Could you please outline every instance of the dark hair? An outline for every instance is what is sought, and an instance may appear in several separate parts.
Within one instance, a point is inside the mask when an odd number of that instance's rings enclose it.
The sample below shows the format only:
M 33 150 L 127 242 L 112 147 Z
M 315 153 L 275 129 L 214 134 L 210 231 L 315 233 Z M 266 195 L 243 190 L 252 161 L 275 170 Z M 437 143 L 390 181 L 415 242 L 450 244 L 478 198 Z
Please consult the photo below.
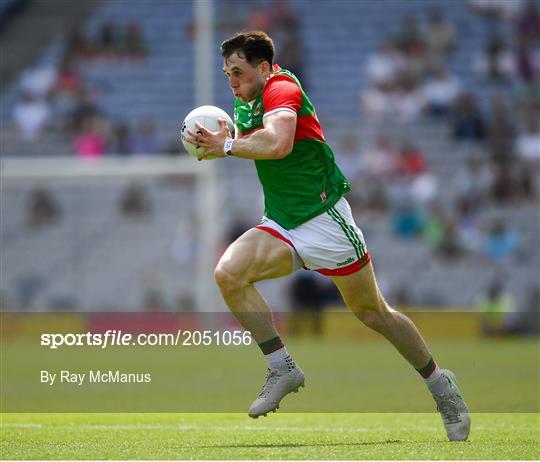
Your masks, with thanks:
M 250 65 L 254 66 L 263 61 L 267 61 L 272 67 L 274 55 L 274 44 L 271 38 L 263 31 L 250 31 L 238 33 L 226 40 L 221 45 L 221 53 L 224 59 L 229 58 L 233 53 L 237 52 L 240 57 L 245 58 Z

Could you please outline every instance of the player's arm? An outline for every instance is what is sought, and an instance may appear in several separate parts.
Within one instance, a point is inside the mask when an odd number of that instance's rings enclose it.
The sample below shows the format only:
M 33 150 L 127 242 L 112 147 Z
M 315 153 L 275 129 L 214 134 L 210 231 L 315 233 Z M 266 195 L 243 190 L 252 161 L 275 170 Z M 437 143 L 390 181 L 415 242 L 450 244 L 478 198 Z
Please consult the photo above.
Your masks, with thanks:
M 292 151 L 296 131 L 297 119 L 297 113 L 302 103 L 302 93 L 297 84 L 288 79 L 277 79 L 266 85 L 263 94 L 263 104 L 265 111 L 263 118 L 263 127 L 247 136 L 237 136 L 231 144 L 226 145 L 233 156 L 253 160 L 267 160 L 284 158 Z M 220 120 L 220 129 L 216 132 L 211 132 L 197 123 L 200 133 L 188 132 L 193 139 L 187 141 L 206 148 L 205 152 L 199 157 L 199 161 L 207 156 L 225 157 L 225 141 L 232 138 L 227 127 L 225 120 Z
M 261 160 L 280 159 L 285 157 L 292 151 L 296 129 L 297 115 L 291 111 L 283 110 L 265 116 L 263 120 L 263 129 L 258 130 L 247 136 L 235 139 L 232 145 L 232 155 L 236 157 L 255 160 Z
M 296 113 L 288 110 L 280 110 L 267 115 L 263 119 L 263 128 L 247 136 L 235 138 L 231 150 L 233 156 L 253 160 L 267 160 L 284 158 L 292 151 L 296 129 Z M 206 148 L 205 152 L 197 159 L 201 160 L 208 156 L 225 157 L 224 146 L 226 140 L 232 138 L 225 121 L 220 119 L 220 129 L 216 132 L 211 132 L 197 122 L 196 125 L 200 132 L 196 133 L 188 131 L 193 139 L 187 141 Z

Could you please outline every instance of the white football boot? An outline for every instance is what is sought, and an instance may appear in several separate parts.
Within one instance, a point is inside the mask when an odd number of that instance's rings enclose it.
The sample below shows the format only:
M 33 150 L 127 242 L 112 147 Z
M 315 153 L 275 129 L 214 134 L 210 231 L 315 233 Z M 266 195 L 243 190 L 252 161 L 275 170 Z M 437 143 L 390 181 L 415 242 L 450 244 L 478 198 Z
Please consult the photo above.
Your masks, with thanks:
M 471 422 L 470 417 L 470 412 L 457 386 L 454 374 L 449 370 L 442 370 L 441 373 L 448 382 L 448 392 L 433 395 L 437 405 L 437 410 L 440 412 L 449 441 L 466 441 L 469 435 Z
M 304 387 L 305 379 L 303 372 L 297 365 L 294 369 L 288 372 L 280 372 L 276 370 L 272 370 L 268 369 L 266 380 L 261 392 L 248 411 L 248 415 L 253 418 L 257 418 L 262 415 L 266 416 L 268 412 L 274 412 L 279 408 L 279 404 L 284 396 L 291 392 L 298 392 L 300 387 Z

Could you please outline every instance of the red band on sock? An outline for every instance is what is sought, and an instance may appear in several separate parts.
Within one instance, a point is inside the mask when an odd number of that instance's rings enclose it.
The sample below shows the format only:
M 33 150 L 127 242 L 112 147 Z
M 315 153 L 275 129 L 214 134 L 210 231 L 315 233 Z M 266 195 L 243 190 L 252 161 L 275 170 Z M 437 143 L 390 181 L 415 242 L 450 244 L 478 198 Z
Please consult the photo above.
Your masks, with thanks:
M 420 369 L 416 369 L 419 374 L 425 379 L 426 379 L 433 373 L 436 368 L 436 363 L 431 357 L 426 366 Z

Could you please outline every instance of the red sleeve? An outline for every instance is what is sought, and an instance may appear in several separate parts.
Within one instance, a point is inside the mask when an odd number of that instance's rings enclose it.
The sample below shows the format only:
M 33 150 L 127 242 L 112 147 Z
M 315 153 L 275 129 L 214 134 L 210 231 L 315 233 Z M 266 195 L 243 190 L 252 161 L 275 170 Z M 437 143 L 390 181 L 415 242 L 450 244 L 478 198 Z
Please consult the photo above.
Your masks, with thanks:
M 302 104 L 302 93 L 297 84 L 286 78 L 279 79 L 281 78 L 273 77 L 266 85 L 263 92 L 263 105 L 265 114 L 277 108 L 287 108 L 297 113 Z

